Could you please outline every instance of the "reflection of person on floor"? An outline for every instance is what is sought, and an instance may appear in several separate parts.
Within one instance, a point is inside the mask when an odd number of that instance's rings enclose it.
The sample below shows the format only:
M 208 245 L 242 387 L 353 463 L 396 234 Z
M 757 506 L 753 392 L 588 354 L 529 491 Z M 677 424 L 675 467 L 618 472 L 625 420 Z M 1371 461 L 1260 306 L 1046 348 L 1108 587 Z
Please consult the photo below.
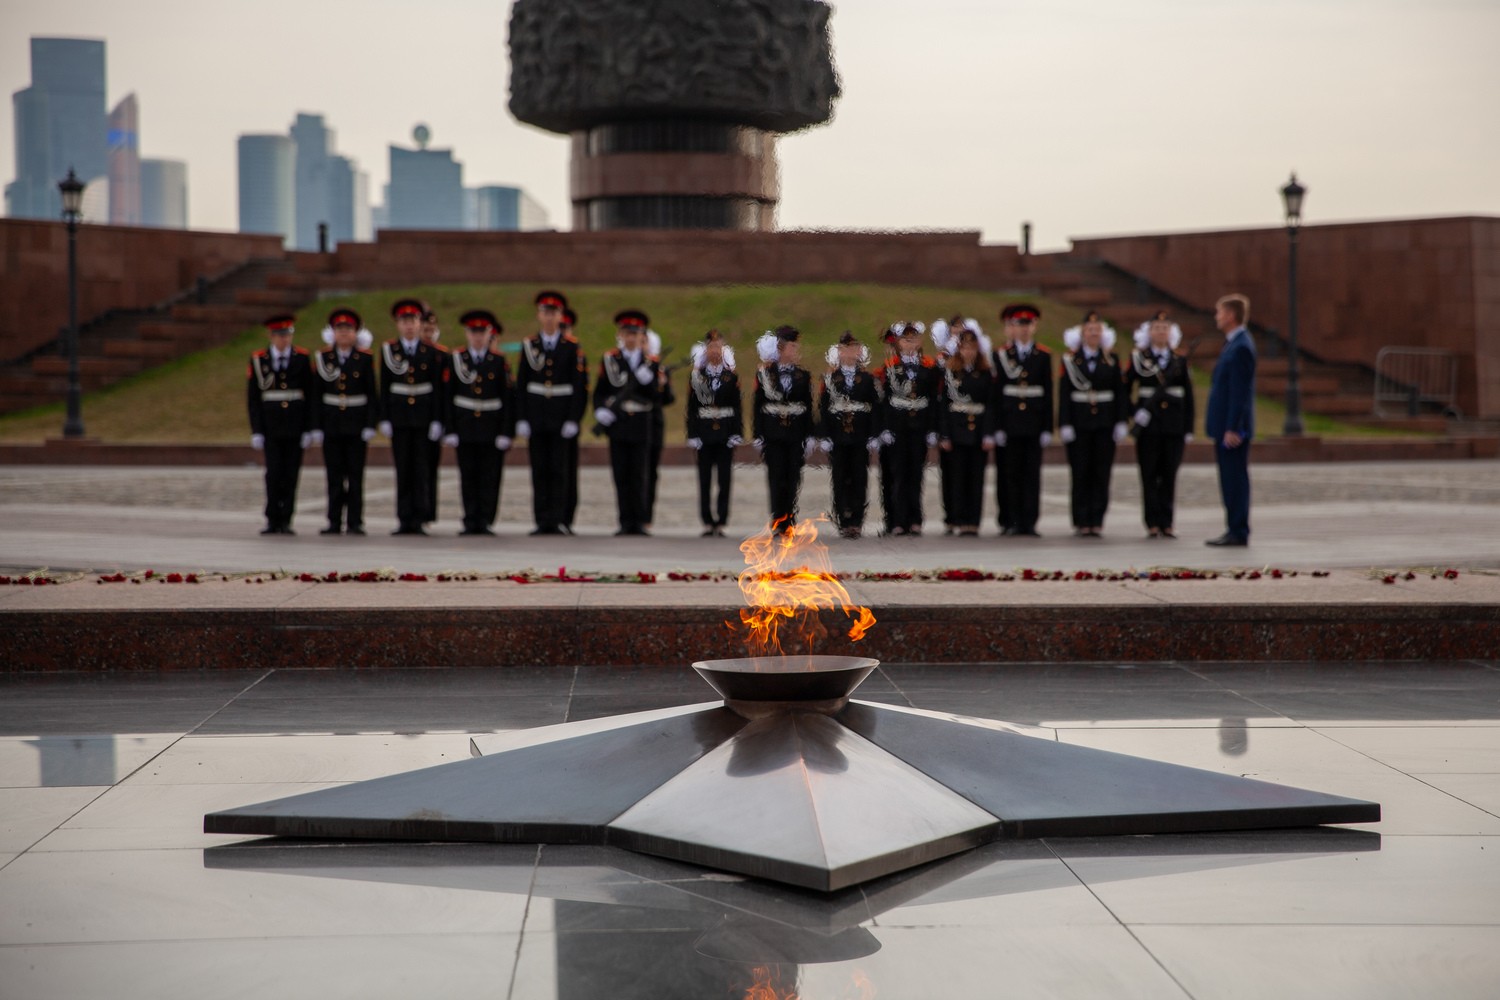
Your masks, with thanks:
M 1226 339 L 1213 371 L 1205 422 L 1206 435 L 1214 441 L 1221 494 L 1226 514 L 1226 532 L 1205 543 L 1212 546 L 1246 546 L 1249 539 L 1250 480 L 1248 470 L 1248 458 L 1254 430 L 1254 390 L 1257 354 L 1247 328 L 1249 301 L 1244 295 L 1232 294 L 1220 299 L 1216 306 L 1215 323 Z
M 1226 718 L 1221 720 L 1218 730 L 1220 752 L 1226 756 L 1239 756 L 1245 754 L 1248 749 L 1248 731 L 1247 720 L 1240 718 Z

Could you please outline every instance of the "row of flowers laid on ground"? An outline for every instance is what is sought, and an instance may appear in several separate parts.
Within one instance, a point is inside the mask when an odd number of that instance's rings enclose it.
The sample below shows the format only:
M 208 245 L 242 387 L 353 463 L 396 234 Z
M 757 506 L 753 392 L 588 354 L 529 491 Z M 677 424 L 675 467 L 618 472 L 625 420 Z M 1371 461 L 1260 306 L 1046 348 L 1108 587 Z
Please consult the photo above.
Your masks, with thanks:
M 529 569 L 490 575 L 467 571 L 424 574 L 383 569 L 356 572 L 240 574 L 161 572 L 151 569 L 133 574 L 118 573 L 95 576 L 97 584 L 198 584 L 211 581 L 256 584 L 284 580 L 314 583 L 466 582 L 470 581 L 507 580 L 518 584 L 585 583 L 655 584 L 662 582 L 733 582 L 739 575 L 725 572 L 661 572 L 597 573 L 559 568 L 556 573 L 544 573 Z M 861 571 L 831 574 L 839 581 L 876 582 L 888 581 L 911 582 L 1062 581 L 1085 582 L 1247 580 L 1329 577 L 1326 570 L 1302 571 L 1265 567 L 1258 569 L 1206 570 L 1179 568 L 1077 570 L 1073 571 L 1022 568 L 1006 573 L 966 568 L 900 571 Z M 1422 576 L 1435 579 L 1457 580 L 1461 573 L 1455 568 L 1427 568 L 1402 570 L 1372 569 L 1368 576 L 1385 584 L 1415 580 Z M 44 586 L 78 582 L 94 574 L 51 575 L 41 570 L 17 576 L 0 575 L 0 586 Z

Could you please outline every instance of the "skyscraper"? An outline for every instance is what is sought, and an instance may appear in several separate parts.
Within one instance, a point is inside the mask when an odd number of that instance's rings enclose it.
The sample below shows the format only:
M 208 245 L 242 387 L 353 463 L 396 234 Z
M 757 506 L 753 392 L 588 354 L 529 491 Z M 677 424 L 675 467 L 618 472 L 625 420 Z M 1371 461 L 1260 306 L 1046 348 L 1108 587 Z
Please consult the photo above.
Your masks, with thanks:
M 548 218 L 544 207 L 521 188 L 511 186 L 487 185 L 472 189 L 476 200 L 476 215 L 473 228 L 481 230 L 535 230 L 548 228 Z
M 281 234 L 290 246 L 295 234 L 295 145 L 288 135 L 268 134 L 246 134 L 238 138 L 238 168 L 239 232 Z
M 169 228 L 188 228 L 187 164 L 183 161 L 163 159 L 140 159 L 140 191 L 141 213 L 140 225 Z
M 4 189 L 8 214 L 14 217 L 57 218 L 62 210 L 57 184 L 71 167 L 85 183 L 107 176 L 107 119 L 105 101 L 105 43 L 101 40 L 33 37 L 30 41 L 32 85 L 12 95 L 15 121 L 16 179 Z
M 464 193 L 462 181 L 462 165 L 452 159 L 452 150 L 408 149 L 390 146 L 390 181 L 387 198 L 389 216 L 388 227 L 394 229 L 464 229 Z
M 326 127 L 322 115 L 298 113 L 290 130 L 290 135 L 295 145 L 295 225 L 293 246 L 299 250 L 316 250 L 318 246 L 318 228 L 320 223 L 329 224 L 331 234 L 334 227 L 332 216 L 335 211 L 331 187 L 331 156 L 334 145 L 334 133 Z
M 119 225 L 138 225 L 142 223 L 141 162 L 139 151 L 139 124 L 137 99 L 133 93 L 120 101 L 109 115 L 107 136 L 109 191 L 109 223 Z

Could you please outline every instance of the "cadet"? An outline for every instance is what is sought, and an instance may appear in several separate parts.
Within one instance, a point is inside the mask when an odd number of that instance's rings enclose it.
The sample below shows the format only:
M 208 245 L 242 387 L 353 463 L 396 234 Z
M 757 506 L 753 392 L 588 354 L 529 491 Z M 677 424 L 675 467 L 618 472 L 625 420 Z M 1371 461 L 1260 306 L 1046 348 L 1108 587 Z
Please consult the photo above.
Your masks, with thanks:
M 954 531 L 962 536 L 978 535 L 982 511 L 984 478 L 989 451 L 994 448 L 993 375 L 978 334 L 971 326 L 961 326 L 952 341 L 954 346 L 944 366 L 944 380 L 940 411 L 940 449 L 949 457 L 942 473 L 949 482 L 943 493 L 948 499 Z
M 527 437 L 533 489 L 534 535 L 571 534 L 571 518 L 576 495 L 579 423 L 586 408 L 588 379 L 585 356 L 576 338 L 560 328 L 568 302 L 560 292 L 547 290 L 535 296 L 539 333 L 522 342 L 516 377 L 516 436 Z
M 1051 353 L 1033 341 L 1040 310 L 1031 304 L 1011 304 L 1000 313 L 1010 345 L 994 354 L 997 428 L 993 441 L 1005 451 L 1006 512 L 1009 519 L 1001 533 L 1007 535 L 1037 536 L 1036 523 L 1039 517 L 1042 453 L 1050 444 L 1053 421 Z
M 620 536 L 646 535 L 651 440 L 654 433 L 652 413 L 659 407 L 659 367 L 657 359 L 644 350 L 645 332 L 649 322 L 645 314 L 637 310 L 624 310 L 614 316 L 620 347 L 604 353 L 594 392 L 595 418 L 609 438 L 610 459 L 616 493 Z
M 579 456 L 578 451 L 581 435 L 577 435 L 564 441 L 566 457 L 564 465 L 568 473 L 566 496 L 565 513 L 559 527 L 563 534 L 572 535 L 574 522 L 579 499 Z M 570 307 L 564 307 L 559 325 L 559 329 L 564 336 L 574 337 L 578 321 L 576 312 Z
M 247 372 L 247 409 L 252 432 L 251 445 L 265 455 L 266 525 L 261 534 L 296 534 L 291 528 L 303 451 L 311 442 L 318 412 L 306 400 L 312 385 L 309 352 L 292 344 L 295 317 L 282 313 L 264 321 L 271 345 L 251 357 Z
M 439 502 L 439 494 L 438 490 L 442 460 L 442 440 L 428 441 L 426 456 L 428 481 L 428 500 L 429 506 L 423 521 L 424 525 L 436 521 Z M 446 355 L 449 349 L 439 344 L 440 330 L 437 313 L 424 302 L 423 307 L 421 338 L 423 342 L 441 354 Z M 446 358 L 439 358 L 440 363 L 446 372 Z
M 488 310 L 472 310 L 460 316 L 468 347 L 447 353 L 445 444 L 456 450 L 464 515 L 461 535 L 491 535 L 499 506 L 505 452 L 511 447 L 514 428 L 513 390 L 508 363 L 502 354 L 492 351 L 493 341 L 503 328 L 499 320 Z
M 726 345 L 717 329 L 708 331 L 703 341 L 693 347 L 689 391 L 685 407 L 687 444 L 695 450 L 698 475 L 701 520 L 705 527 L 701 537 L 724 536 L 730 507 L 733 452 L 744 441 L 743 402 L 732 349 Z M 713 503 L 712 486 L 716 475 L 718 484 L 717 502 Z
M 664 358 L 660 336 L 648 327 L 645 333 L 644 349 L 658 360 L 659 378 L 658 404 L 653 412 L 653 432 L 649 459 L 650 473 L 648 478 L 645 527 L 649 530 L 654 518 L 654 511 L 659 483 L 660 467 L 665 438 L 665 407 L 675 404 L 676 400 L 671 381 L 671 368 L 662 362 Z
M 921 350 L 926 327 L 920 323 L 898 323 L 893 328 L 897 331 L 896 354 L 887 360 L 881 372 L 885 398 L 882 440 L 886 443 L 879 456 L 889 480 L 886 517 L 888 533 L 892 535 L 921 535 L 923 526 L 923 493 L 925 468 L 928 450 L 938 444 L 939 408 L 942 376 L 936 361 Z
M 819 424 L 820 448 L 829 453 L 833 518 L 841 537 L 860 538 L 867 507 L 870 456 L 880 450 L 884 399 L 881 381 L 868 371 L 869 351 L 851 332 L 846 331 L 828 353 L 830 367 L 822 381 Z
M 340 308 L 331 313 L 322 339 L 330 346 L 315 358 L 316 385 L 321 392 L 319 428 L 313 435 L 321 438 L 327 485 L 327 526 L 321 534 L 337 535 L 346 528 L 350 535 L 363 535 L 363 489 L 368 443 L 374 437 L 378 405 L 374 360 L 368 349 L 373 338 L 354 309 Z
M 429 445 L 442 437 L 442 395 L 440 391 L 446 360 L 438 351 L 420 339 L 424 306 L 415 299 L 399 299 L 391 308 L 399 336 L 383 344 L 381 354 L 380 432 L 390 438 L 396 482 L 396 535 L 423 535 L 423 522 L 431 516 L 432 505 L 429 493 Z
M 783 325 L 758 340 L 758 352 L 764 363 L 757 371 L 753 416 L 754 445 L 763 457 L 768 475 L 771 523 L 774 531 L 789 533 L 794 525 L 803 467 L 814 446 L 811 379 L 810 372 L 796 364 L 800 357 L 799 330 Z
M 1126 398 L 1118 360 L 1112 352 L 1116 337 L 1113 329 L 1105 325 L 1097 312 L 1090 310 L 1079 325 L 1064 332 L 1064 342 L 1068 350 L 1063 356 L 1059 376 L 1058 432 L 1066 448 L 1071 474 L 1071 513 L 1074 533 L 1082 537 L 1099 537 L 1108 505 L 1111 476 L 1117 443 L 1124 438 L 1129 428 L 1124 418 Z
M 1142 487 L 1144 521 L 1150 537 L 1174 538 L 1175 486 L 1186 442 L 1191 440 L 1195 417 L 1193 389 L 1186 359 L 1174 353 L 1181 341 L 1181 329 L 1162 310 L 1135 332 L 1135 345 L 1125 382 L 1134 399 L 1134 430 Z

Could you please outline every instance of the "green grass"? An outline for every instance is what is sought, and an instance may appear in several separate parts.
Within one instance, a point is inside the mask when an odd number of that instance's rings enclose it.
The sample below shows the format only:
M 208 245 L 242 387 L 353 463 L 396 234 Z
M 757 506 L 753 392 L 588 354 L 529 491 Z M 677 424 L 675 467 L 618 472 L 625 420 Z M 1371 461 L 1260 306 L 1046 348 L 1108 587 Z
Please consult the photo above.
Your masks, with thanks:
M 856 332 L 880 358 L 879 333 L 900 318 L 930 322 L 956 313 L 976 317 L 993 337 L 999 334 L 998 312 L 1008 298 L 980 292 L 868 285 L 809 284 L 805 285 L 625 286 L 576 286 L 563 289 L 580 318 L 577 333 L 593 369 L 601 352 L 614 346 L 613 314 L 623 308 L 645 309 L 662 339 L 669 365 L 686 361 L 692 344 L 709 328 L 719 328 L 737 354 L 742 375 L 755 364 L 754 341 L 765 330 L 787 322 L 803 331 L 803 364 L 821 372 L 823 352 L 847 329 Z M 90 436 L 110 443 L 237 443 L 249 440 L 244 400 L 247 358 L 267 342 L 262 329 L 248 328 L 228 344 L 198 352 L 83 397 L 83 416 Z M 323 347 L 320 337 L 328 313 L 337 305 L 356 308 L 379 342 L 395 335 L 388 306 L 398 298 L 410 296 L 427 300 L 439 315 L 444 347 L 465 343 L 456 317 L 470 308 L 491 308 L 506 326 L 501 341 L 512 349 L 535 331 L 534 285 L 495 285 L 433 285 L 329 297 L 298 312 L 296 343 L 313 352 Z M 60 435 L 63 408 L 60 404 L 0 417 L 0 442 L 37 442 Z M 1038 339 L 1058 353 L 1061 331 L 1076 321 L 1077 309 L 1036 299 L 1044 314 Z M 1381 432 L 1308 416 L 1306 433 L 1336 436 Z M 1258 414 L 1262 427 L 1280 429 L 1280 405 L 1261 399 Z M 667 411 L 668 441 L 684 439 L 681 402 Z M 1200 434 L 1207 373 L 1197 373 Z M 679 374 L 673 382 L 681 401 L 686 379 Z

